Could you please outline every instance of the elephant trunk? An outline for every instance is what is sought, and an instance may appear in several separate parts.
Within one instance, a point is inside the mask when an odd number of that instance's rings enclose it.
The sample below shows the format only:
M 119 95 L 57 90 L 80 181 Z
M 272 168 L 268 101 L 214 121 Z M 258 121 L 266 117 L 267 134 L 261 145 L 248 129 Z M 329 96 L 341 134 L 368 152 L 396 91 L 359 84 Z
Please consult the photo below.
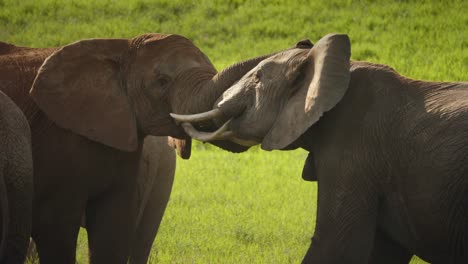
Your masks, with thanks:
M 191 108 L 175 112 L 177 114 L 190 114 L 207 112 L 212 110 L 213 105 L 222 95 L 225 91 L 240 79 L 248 72 L 258 65 L 261 61 L 267 58 L 286 51 L 297 48 L 302 49 L 309 49 L 313 47 L 313 44 L 308 40 L 302 40 L 292 47 L 288 49 L 260 56 L 236 63 L 228 67 L 227 68 L 211 77 L 208 81 L 202 83 L 195 89 L 192 95 L 194 97 L 200 98 L 200 100 L 194 100 L 197 105 L 189 107 Z M 202 121 L 201 119 L 196 121 Z
M 248 72 L 258 65 L 259 63 L 265 59 L 288 50 L 297 48 L 304 49 L 309 49 L 313 47 L 313 44 L 308 40 L 302 40 L 297 43 L 292 47 L 288 49 L 279 51 L 269 54 L 249 59 L 232 65 L 222 71 L 214 76 L 206 85 L 205 89 L 206 89 L 210 100 L 208 101 L 212 103 L 208 109 L 203 109 L 203 111 L 195 112 L 196 113 L 204 112 L 210 110 L 212 106 L 221 95 L 230 87 L 236 82 L 240 79 Z
M 196 104 L 176 111 L 177 114 L 189 114 L 209 112 L 213 108 L 213 104 L 221 97 L 224 92 L 262 61 L 267 58 L 287 50 L 298 48 L 303 49 L 310 49 L 314 45 L 308 40 L 302 40 L 292 47 L 288 49 L 261 56 L 246 60 L 232 65 L 220 72 L 212 76 L 212 78 L 204 82 L 194 82 L 195 89 L 189 89 L 194 93 L 190 96 L 184 98 L 199 98 L 199 100 L 187 100 Z M 207 138 L 197 134 L 187 133 L 192 137 L 199 139 L 203 139 L 226 150 L 233 152 L 242 152 L 248 149 L 254 143 L 233 139 L 230 135 L 223 132 L 223 127 L 214 135 Z M 194 115 L 195 120 L 190 121 L 188 120 L 180 121 L 181 115 L 170 114 L 179 122 L 201 122 L 194 131 L 198 130 L 203 131 L 211 131 L 216 130 L 218 126 L 213 120 L 220 117 L 220 114 L 217 110 L 216 113 L 211 112 L 210 114 Z M 202 76 L 198 75 L 199 79 Z
M 190 83 L 194 86 L 180 91 L 172 96 L 172 101 L 171 103 L 174 113 L 179 114 L 188 115 L 198 113 L 206 112 L 212 109 L 213 105 L 224 92 L 249 71 L 257 65 L 261 61 L 266 58 L 275 54 L 275 53 L 272 54 L 261 56 L 237 63 L 232 65 L 217 74 L 212 68 L 204 72 L 200 72 L 189 74 L 185 74 L 191 80 L 184 80 L 184 83 Z

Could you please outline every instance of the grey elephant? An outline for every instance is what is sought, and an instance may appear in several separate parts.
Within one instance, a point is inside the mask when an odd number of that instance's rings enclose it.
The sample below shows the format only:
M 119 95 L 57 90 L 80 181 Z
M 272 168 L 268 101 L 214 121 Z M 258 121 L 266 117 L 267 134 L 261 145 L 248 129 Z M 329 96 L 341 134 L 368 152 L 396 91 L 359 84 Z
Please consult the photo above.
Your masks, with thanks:
M 227 90 L 214 104 L 213 111 L 195 116 L 174 115 L 192 137 L 206 141 L 226 139 L 249 146 L 259 143 L 264 150 L 303 148 L 310 151 L 304 171 L 305 178 L 318 180 L 318 205 L 315 232 L 303 263 L 408 263 L 414 254 L 431 263 L 468 263 L 468 83 L 434 82 L 415 80 L 402 76 L 388 66 L 350 60 L 350 41 L 347 35 L 332 34 L 324 37 L 310 50 L 293 50 L 265 59 Z M 214 132 L 200 132 L 195 123 L 203 119 L 199 115 L 212 118 L 220 129 Z
M 209 110 L 212 104 L 226 89 L 268 55 L 238 63 L 218 73 L 206 55 L 188 39 L 182 36 L 152 33 L 129 39 L 95 39 L 83 40 L 58 48 L 34 48 L 22 47 L 0 42 L 0 90 L 5 92 L 21 109 L 29 121 L 32 136 L 34 168 L 34 188 L 32 237 L 36 243 L 41 263 L 71 264 L 75 262 L 76 242 L 82 216 L 86 211 L 86 224 L 91 263 L 126 263 L 131 253 L 132 243 L 137 233 L 138 203 L 137 178 L 145 136 L 173 136 L 172 144 L 184 159 L 190 156 L 190 139 L 169 115 L 171 111 L 190 114 Z M 245 147 L 226 141 L 217 141 L 216 145 L 235 151 L 243 151 Z
M 33 191 L 33 168 L 31 146 L 31 136 L 29 126 L 25 117 L 21 111 L 13 102 L 10 98 L 0 91 L 0 140 L 1 144 L 0 151 L 0 212 L 1 216 L 0 221 L 0 263 L 11 264 L 23 263 L 25 259 L 31 230 L 32 205 Z

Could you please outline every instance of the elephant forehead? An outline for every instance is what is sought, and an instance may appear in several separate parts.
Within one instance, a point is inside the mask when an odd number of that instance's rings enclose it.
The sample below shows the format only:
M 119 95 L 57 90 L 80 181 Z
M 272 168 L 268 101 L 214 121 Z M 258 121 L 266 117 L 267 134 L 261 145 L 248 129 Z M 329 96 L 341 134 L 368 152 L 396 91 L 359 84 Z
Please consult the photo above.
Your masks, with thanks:
M 273 80 L 277 80 L 283 78 L 281 77 L 286 77 L 285 72 L 293 69 L 303 61 L 307 58 L 308 50 L 301 50 L 296 49 L 292 50 L 289 50 L 276 55 L 269 58 L 261 62 L 253 71 L 253 72 L 261 70 L 264 74 Z
M 208 58 L 196 47 L 192 44 L 187 43 L 179 44 L 162 43 L 157 45 L 148 46 L 143 50 L 138 53 L 138 58 L 136 62 L 137 67 L 144 65 L 148 66 L 159 72 L 161 72 L 170 75 L 176 74 L 189 69 L 205 66 L 205 65 L 211 67 L 212 65 Z
M 158 62 L 154 65 L 155 69 L 154 71 L 169 75 L 171 76 L 186 71 L 190 69 L 197 68 L 201 67 L 203 65 L 201 63 L 195 60 L 187 60 L 189 59 L 181 60 L 174 59 L 167 62 L 168 61 L 160 61 Z
M 155 41 L 161 40 L 170 37 L 168 36 L 172 36 L 169 34 L 153 33 L 142 36 L 144 37 L 144 42 L 145 44 L 148 43 Z
M 310 50 L 298 49 L 292 49 L 283 52 L 264 60 L 261 64 L 263 64 L 263 66 L 270 66 L 283 67 L 289 64 L 293 61 L 299 59 L 303 58 L 302 59 L 306 57 L 309 51 Z

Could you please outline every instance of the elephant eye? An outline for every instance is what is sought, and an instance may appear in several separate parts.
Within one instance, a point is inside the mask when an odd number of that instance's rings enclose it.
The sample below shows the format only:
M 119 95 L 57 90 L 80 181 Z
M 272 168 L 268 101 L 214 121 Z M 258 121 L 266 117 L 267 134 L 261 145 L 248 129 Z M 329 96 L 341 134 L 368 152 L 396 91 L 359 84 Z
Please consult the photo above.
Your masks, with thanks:
M 170 82 L 170 78 L 166 75 L 161 75 L 157 78 L 156 82 L 159 87 L 164 87 Z
M 255 72 L 254 76 L 257 81 L 258 81 L 262 78 L 263 74 L 261 70 L 259 70 Z

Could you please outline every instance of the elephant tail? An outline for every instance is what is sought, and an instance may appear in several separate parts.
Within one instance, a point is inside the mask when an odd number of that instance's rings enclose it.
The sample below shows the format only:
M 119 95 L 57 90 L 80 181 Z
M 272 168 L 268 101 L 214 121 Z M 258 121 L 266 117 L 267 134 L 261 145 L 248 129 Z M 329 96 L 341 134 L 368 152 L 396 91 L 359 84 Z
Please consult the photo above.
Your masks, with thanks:
M 7 190 L 5 180 L 5 178 L 1 171 L 0 172 L 0 209 L 2 225 L 0 245 L 0 262 L 5 258 L 4 254 L 6 246 L 9 221 L 9 210 L 8 201 Z

